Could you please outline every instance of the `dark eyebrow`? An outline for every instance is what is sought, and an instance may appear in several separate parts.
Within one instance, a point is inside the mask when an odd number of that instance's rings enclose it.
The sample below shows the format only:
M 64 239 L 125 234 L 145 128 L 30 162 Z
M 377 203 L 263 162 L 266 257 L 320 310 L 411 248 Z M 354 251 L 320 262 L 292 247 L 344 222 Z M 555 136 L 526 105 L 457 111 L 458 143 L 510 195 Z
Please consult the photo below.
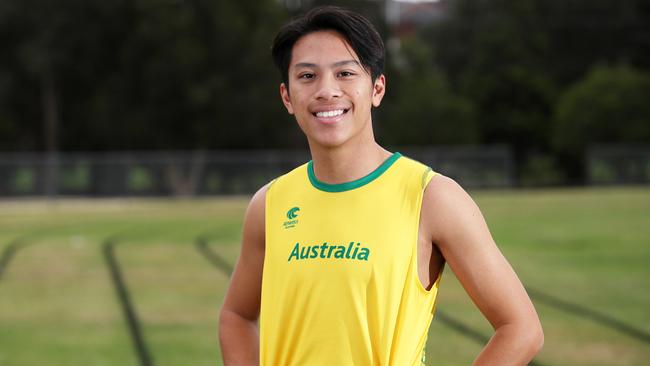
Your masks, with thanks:
M 317 68 L 317 65 L 312 63 L 302 62 L 294 65 L 294 68 Z
M 353 59 L 349 60 L 344 60 L 336 62 L 331 65 L 334 67 L 339 67 L 347 65 L 352 64 L 359 66 L 360 66 L 359 62 Z M 294 68 L 318 68 L 318 65 L 313 63 L 305 62 L 301 62 L 294 65 Z
M 344 66 L 346 65 L 353 64 L 360 67 L 361 66 L 357 60 L 352 59 L 350 60 L 345 60 L 336 62 L 331 66 L 338 67 Z

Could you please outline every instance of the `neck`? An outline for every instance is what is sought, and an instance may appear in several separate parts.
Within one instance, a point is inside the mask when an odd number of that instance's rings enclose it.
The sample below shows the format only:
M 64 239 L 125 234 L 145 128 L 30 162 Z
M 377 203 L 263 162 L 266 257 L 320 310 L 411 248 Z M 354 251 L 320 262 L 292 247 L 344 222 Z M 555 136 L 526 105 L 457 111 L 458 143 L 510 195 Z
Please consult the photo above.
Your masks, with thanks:
M 331 184 L 337 184 L 350 182 L 363 177 L 369 174 L 382 164 L 392 154 L 378 144 L 372 139 L 370 143 L 352 144 L 346 144 L 331 148 L 314 146 L 310 145 L 314 169 L 314 173 L 319 181 Z

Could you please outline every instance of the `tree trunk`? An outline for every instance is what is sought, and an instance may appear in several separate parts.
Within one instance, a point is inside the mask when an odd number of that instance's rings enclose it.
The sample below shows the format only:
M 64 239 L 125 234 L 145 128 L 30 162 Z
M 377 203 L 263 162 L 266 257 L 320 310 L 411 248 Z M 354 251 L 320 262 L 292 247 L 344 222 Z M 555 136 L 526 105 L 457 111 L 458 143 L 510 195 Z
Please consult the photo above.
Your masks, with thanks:
M 49 198 L 53 198 L 57 195 L 58 187 L 58 127 L 59 123 L 58 112 L 58 104 L 54 77 L 51 70 L 47 70 L 42 77 L 42 89 L 44 145 L 46 156 L 44 164 L 44 191 Z

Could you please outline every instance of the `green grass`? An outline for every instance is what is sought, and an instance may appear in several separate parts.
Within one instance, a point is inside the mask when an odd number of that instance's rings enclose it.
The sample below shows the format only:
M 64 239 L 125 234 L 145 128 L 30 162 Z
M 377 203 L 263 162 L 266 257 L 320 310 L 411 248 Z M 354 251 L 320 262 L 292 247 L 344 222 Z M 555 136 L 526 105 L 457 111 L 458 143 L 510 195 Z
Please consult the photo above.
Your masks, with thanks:
M 192 244 L 198 235 L 217 233 L 234 241 L 239 235 L 241 218 L 245 207 L 245 199 L 225 199 L 216 201 L 122 201 L 118 200 L 88 201 L 77 200 L 56 202 L 6 202 L 0 204 L 0 244 L 3 248 L 16 237 L 24 237 L 28 245 L 14 256 L 0 281 L 0 365 L 137 365 L 129 333 L 102 255 L 101 245 L 105 239 L 114 236 L 119 243 L 116 252 L 137 311 L 141 315 L 145 337 L 157 365 L 196 364 L 214 364 L 220 357 L 216 336 L 217 316 L 228 278 L 213 269 L 206 260 L 198 255 Z
M 117 252 L 133 301 L 137 306 L 147 343 L 157 365 L 180 365 L 186 363 L 188 355 L 192 355 L 192 365 L 213 365 L 219 357 L 217 332 L 218 320 L 218 307 L 222 302 L 228 279 L 226 275 L 210 267 L 206 259 L 201 257 L 193 244 L 162 244 L 133 246 L 127 243 L 117 247 Z
M 115 252 L 142 326 L 143 335 L 156 365 L 220 365 L 217 335 L 218 312 L 228 281 L 228 277 L 200 255 L 193 243 L 201 235 L 212 237 L 211 248 L 232 263 L 236 261 L 246 197 L 197 200 L 104 200 L 16 201 L 0 202 L 0 251 L 18 237 L 28 244 L 16 254 L 0 280 L 0 365 L 138 365 L 122 312 L 101 251 L 102 243 L 109 237 L 116 237 Z M 478 192 L 473 195 L 481 207 L 495 239 L 526 286 L 605 314 L 650 333 L 650 193 L 649 188 L 583 189 L 532 191 Z M 650 348 L 648 344 L 590 319 L 573 314 L 533 298 L 545 330 L 546 343 L 537 360 L 545 365 L 645 365 L 650 357 Z M 434 318 L 427 345 L 427 363 L 433 365 L 469 365 L 482 346 Z M 489 324 L 475 308 L 449 269 L 445 268 L 437 309 L 486 335 L 491 331 Z
M 0 365 L 135 365 L 126 328 L 119 310 L 116 306 L 109 277 L 94 246 L 81 240 L 54 241 L 35 241 L 18 252 L 13 259 L 0 284 Z
M 525 285 L 566 301 L 584 306 L 622 321 L 650 333 L 650 256 L 650 190 L 646 188 L 628 189 L 592 189 L 525 192 L 497 192 L 476 194 L 475 198 L 482 209 L 495 239 Z M 533 298 L 545 330 L 545 347 L 537 359 L 547 365 L 646 365 L 650 355 L 650 348 L 648 344 L 588 319 L 573 315 Z M 451 271 L 447 268 L 443 279 L 438 308 L 488 334 L 491 328 L 464 293 Z M 428 343 L 430 355 L 448 347 L 444 334 L 435 331 L 442 326 L 434 321 Z

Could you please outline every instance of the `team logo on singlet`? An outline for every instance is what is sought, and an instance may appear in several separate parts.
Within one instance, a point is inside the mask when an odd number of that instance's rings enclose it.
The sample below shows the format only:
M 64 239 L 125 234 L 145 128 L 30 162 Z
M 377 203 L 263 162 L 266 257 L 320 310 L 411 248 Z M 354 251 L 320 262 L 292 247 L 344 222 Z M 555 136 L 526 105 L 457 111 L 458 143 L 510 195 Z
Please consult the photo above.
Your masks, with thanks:
M 299 207 L 292 207 L 287 213 L 287 218 L 291 220 L 296 218 L 298 216 L 297 212 L 301 210 L 300 209 Z
M 300 211 L 300 207 L 293 207 L 287 211 L 286 216 L 288 220 L 283 223 L 284 228 L 287 229 L 292 228 L 296 226 L 298 222 L 297 218 L 298 216 L 298 211 Z
M 342 259 L 363 260 L 367 261 L 370 254 L 370 249 L 360 245 L 362 243 L 351 241 L 347 247 L 343 245 L 329 244 L 326 242 L 320 245 L 303 245 L 301 246 L 299 242 L 295 244 L 288 257 L 288 263 L 293 260 L 314 259 Z

